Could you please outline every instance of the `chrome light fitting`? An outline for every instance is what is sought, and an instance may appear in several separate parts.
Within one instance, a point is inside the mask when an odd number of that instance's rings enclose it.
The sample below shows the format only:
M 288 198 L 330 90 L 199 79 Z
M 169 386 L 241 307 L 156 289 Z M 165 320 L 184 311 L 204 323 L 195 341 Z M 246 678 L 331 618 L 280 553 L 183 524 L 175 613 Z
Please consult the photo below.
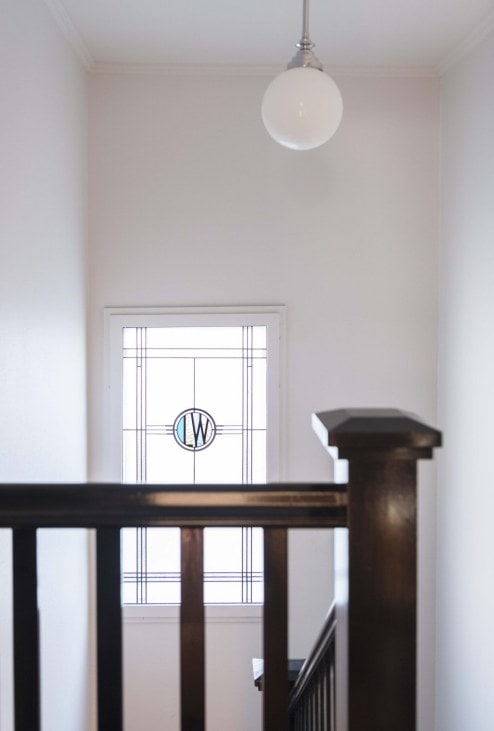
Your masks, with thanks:
M 303 23 L 302 38 L 296 45 L 298 50 L 284 72 L 274 78 L 266 90 L 262 102 L 262 118 L 267 131 L 275 141 L 286 147 L 297 150 L 306 150 L 318 147 L 328 141 L 338 129 L 342 117 L 343 105 L 341 94 L 334 80 L 323 71 L 322 65 L 313 52 L 314 44 L 309 37 L 309 0 L 303 0 Z

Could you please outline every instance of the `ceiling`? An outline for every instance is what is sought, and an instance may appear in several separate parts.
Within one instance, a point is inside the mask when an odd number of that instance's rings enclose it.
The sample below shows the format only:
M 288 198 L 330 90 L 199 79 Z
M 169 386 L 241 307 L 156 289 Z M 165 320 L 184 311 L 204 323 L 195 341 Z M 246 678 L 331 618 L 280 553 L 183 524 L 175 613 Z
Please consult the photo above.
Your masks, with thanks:
M 225 65 L 286 65 L 294 51 L 294 45 L 301 35 L 302 15 L 302 0 L 149 0 L 45 0 L 82 50 L 88 65 L 108 64 Z M 312 0 L 310 7 L 310 34 L 316 45 L 316 53 L 326 66 L 437 66 L 462 43 L 494 27 L 494 0 Z

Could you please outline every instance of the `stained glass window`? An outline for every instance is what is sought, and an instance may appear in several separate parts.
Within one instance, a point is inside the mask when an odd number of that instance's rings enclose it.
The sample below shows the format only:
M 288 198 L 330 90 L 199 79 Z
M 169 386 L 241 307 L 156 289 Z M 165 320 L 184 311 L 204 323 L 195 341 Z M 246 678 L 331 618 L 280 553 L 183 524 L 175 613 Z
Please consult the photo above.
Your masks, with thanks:
M 122 418 L 121 447 L 123 481 L 129 482 L 186 484 L 267 482 L 268 372 L 268 324 L 235 325 L 141 326 L 121 327 Z M 262 565 L 262 530 L 249 528 L 207 528 L 205 532 L 204 562 L 205 598 L 206 603 L 257 603 L 263 600 Z M 123 603 L 178 603 L 180 599 L 180 550 L 178 529 L 139 528 L 122 530 Z

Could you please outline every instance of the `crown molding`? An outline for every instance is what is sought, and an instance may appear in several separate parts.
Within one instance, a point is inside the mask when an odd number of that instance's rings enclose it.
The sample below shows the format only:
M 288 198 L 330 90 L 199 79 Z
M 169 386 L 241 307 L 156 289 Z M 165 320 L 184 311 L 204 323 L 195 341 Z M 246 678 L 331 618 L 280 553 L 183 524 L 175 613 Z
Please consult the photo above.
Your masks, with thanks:
M 87 70 L 92 70 L 95 64 L 88 47 L 69 16 L 66 9 L 61 0 L 44 0 L 45 3 L 63 34 Z
M 280 66 L 255 65 L 205 64 L 142 63 L 108 62 L 96 62 L 91 69 L 91 73 L 101 74 L 155 75 L 170 76 L 268 76 L 279 73 L 284 69 Z
M 286 67 L 279 65 L 219 65 L 148 63 L 129 64 L 125 63 L 105 63 L 97 62 L 92 65 L 90 71 L 95 74 L 152 75 L 173 76 L 213 76 L 272 77 L 284 71 Z M 434 78 L 439 74 L 434 66 L 326 66 L 325 71 L 334 78 L 353 77 L 386 78 Z
M 86 43 L 72 21 L 64 5 L 62 0 L 43 0 L 63 34 L 87 70 L 92 73 L 103 74 L 155 75 L 176 76 L 254 76 L 271 77 L 285 70 L 283 65 L 235 65 L 147 63 L 112 63 L 98 62 L 94 60 Z M 389 78 L 432 78 L 441 76 L 473 51 L 494 29 L 494 11 L 490 11 L 457 45 L 452 48 L 436 66 L 332 66 L 328 65 L 324 68 L 330 75 L 337 78 L 350 77 Z
M 479 23 L 454 47 L 450 50 L 437 66 L 437 73 L 441 76 L 472 52 L 482 41 L 494 31 L 494 11 L 492 11 Z
M 353 77 L 386 78 L 435 78 L 437 75 L 437 71 L 434 66 L 428 65 L 404 65 L 372 66 L 357 65 L 355 66 L 328 66 L 324 68 L 330 75 L 336 78 Z

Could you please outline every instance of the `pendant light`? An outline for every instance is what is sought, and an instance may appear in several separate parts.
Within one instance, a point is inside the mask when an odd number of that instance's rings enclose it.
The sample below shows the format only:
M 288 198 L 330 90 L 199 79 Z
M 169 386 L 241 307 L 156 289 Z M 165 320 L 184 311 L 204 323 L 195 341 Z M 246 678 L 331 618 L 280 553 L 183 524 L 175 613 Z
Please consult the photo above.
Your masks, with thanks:
M 328 141 L 336 131 L 341 121 L 343 109 L 341 93 L 333 79 L 324 72 L 322 65 L 313 52 L 314 45 L 309 36 L 309 0 L 303 0 L 303 23 L 302 38 L 296 45 L 298 50 L 285 71 L 273 79 L 264 94 L 261 111 L 264 124 L 268 132 L 275 141 L 286 147 L 297 150 L 306 150 L 318 147 Z

